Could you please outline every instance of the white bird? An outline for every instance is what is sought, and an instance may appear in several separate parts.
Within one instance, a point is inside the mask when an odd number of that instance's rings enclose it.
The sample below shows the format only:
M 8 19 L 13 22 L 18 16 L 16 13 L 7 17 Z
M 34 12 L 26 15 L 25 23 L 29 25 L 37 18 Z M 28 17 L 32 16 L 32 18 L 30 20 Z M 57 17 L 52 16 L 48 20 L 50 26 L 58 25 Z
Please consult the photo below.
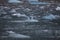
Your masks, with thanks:
M 12 31 L 7 31 L 7 33 L 9 33 L 8 37 L 17 38 L 30 38 L 30 36 L 19 34 Z

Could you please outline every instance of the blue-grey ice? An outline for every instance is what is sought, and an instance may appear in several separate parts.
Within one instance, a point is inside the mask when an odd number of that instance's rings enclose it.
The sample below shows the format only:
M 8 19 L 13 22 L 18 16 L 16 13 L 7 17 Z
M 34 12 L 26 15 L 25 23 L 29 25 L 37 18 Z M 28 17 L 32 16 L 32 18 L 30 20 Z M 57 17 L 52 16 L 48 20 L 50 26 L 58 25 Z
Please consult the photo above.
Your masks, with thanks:
M 10 9 L 12 10 L 9 12 L 13 13 L 17 11 L 15 9 Z
M 8 37 L 17 38 L 30 38 L 30 36 L 19 34 L 12 31 L 7 31 L 7 33 L 9 33 Z
M 43 16 L 42 18 L 47 20 L 51 20 L 59 18 L 60 16 L 51 14 L 49 15 Z
M 21 21 L 21 20 L 9 21 L 12 22 L 38 22 L 38 20 L 36 18 L 35 20 L 33 16 L 30 17 L 26 16 L 27 18 L 28 19 L 24 20 Z
M 17 0 L 10 0 L 7 2 L 12 3 L 23 3 L 21 1 Z

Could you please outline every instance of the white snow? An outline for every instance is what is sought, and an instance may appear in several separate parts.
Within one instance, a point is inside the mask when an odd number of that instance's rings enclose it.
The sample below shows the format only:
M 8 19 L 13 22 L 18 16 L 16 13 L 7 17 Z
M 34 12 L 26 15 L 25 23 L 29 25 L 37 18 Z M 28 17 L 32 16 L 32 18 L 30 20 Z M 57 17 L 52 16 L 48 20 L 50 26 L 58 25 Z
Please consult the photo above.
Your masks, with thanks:
M 24 14 L 16 13 L 11 15 L 19 17 L 23 16 L 26 17 L 26 15 Z
M 27 12 L 31 11 L 31 9 L 27 8 L 23 10 Z
M 48 32 L 48 30 L 43 30 L 44 32 Z
M 11 13 L 16 12 L 16 11 L 17 10 L 13 9 L 10 11 Z
M 42 6 L 39 8 L 44 9 L 45 6 Z
M 57 7 L 56 10 L 60 10 L 60 7 Z

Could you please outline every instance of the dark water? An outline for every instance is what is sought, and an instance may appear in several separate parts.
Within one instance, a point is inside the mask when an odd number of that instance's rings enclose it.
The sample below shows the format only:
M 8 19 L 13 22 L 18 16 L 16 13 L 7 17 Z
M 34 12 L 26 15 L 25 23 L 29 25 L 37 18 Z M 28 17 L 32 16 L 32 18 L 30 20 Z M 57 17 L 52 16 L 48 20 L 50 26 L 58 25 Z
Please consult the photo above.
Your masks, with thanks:
M 51 38 L 43 38 L 42 36 L 41 38 L 30 38 L 30 39 L 5 38 L 0 40 L 56 40 Z M 57 39 L 56 39 L 57 40 Z
M 0 40 L 60 40 L 59 37 L 58 39 L 56 34 L 56 38 L 55 36 L 56 32 L 53 30 L 57 30 L 59 33 L 58 34 L 60 35 L 60 32 L 58 30 L 60 29 L 58 25 L 48 23 L 36 22 L 32 23 L 34 22 L 30 23 L 24 22 L 26 23 L 22 22 L 24 23 L 13 23 L 15 22 L 12 23 L 5 20 L 2 20 L 0 23 L 1 23 L 0 26 L 1 26 L 0 30 L 1 34 L 0 35 L 5 35 L 7 34 L 2 34 L 6 32 L 4 31 L 9 31 L 10 30 L 15 32 L 18 33 L 31 36 L 32 37 L 28 39 L 26 38 L 27 39 L 21 38 L 1 38 L 1 36 L 0 36 Z M 42 30 L 51 30 L 51 32 L 49 33 L 47 32 L 46 34 L 45 32 L 41 33 L 39 32 Z M 54 36 L 54 38 L 47 38 L 49 37 L 52 36 L 50 35 Z M 49 36 L 47 37 L 45 37 L 44 38 L 44 34 L 45 36 Z M 6 28 L 8 29 L 5 29 Z M 10 28 L 10 29 L 9 30 L 9 28 Z M 12 28 L 13 28 L 13 29 L 12 30 Z M 54 31 L 54 32 L 53 33 L 53 31 Z M 43 37 L 42 37 L 42 36 L 43 36 Z

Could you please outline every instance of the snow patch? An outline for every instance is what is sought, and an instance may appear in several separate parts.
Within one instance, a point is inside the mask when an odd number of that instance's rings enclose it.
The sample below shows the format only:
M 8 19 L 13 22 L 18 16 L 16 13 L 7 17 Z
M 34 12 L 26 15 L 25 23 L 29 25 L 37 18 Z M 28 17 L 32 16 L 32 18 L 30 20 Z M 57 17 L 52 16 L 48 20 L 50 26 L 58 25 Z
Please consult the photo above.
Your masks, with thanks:
M 60 7 L 57 7 L 56 10 L 60 10 Z

